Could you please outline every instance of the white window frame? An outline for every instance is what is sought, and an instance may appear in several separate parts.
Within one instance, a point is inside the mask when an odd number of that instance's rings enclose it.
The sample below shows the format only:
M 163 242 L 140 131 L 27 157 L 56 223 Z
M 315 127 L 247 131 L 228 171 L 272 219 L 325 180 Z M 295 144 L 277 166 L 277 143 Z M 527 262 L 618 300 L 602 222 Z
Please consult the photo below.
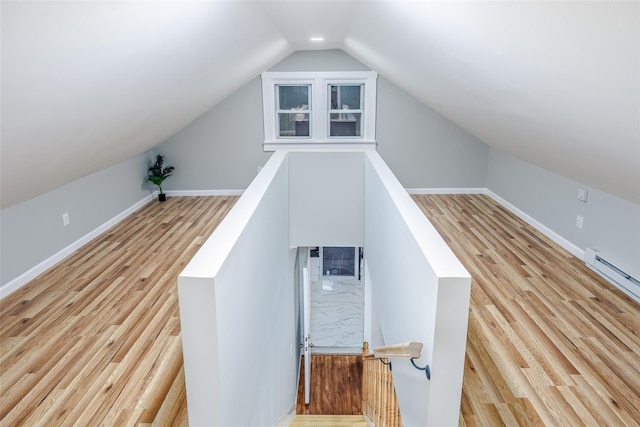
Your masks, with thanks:
M 263 106 L 264 134 L 264 151 L 273 151 L 279 149 L 332 149 L 343 148 L 350 149 L 375 148 L 376 144 L 375 134 L 377 73 L 372 71 L 350 71 L 346 72 L 267 72 L 262 74 Z M 277 85 L 306 85 L 311 84 L 310 128 L 310 136 L 298 137 L 279 137 L 277 133 L 276 89 Z M 362 135 L 353 137 L 329 137 L 329 85 L 349 85 L 363 85 L 364 105 L 361 106 L 362 112 Z

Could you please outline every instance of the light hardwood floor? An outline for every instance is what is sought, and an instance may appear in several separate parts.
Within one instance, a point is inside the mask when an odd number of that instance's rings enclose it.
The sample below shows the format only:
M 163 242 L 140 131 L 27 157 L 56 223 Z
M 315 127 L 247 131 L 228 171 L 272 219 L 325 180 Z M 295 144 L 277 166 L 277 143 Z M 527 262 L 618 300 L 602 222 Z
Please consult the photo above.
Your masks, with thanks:
M 186 405 L 183 388 L 171 386 L 179 376 L 182 363 L 176 285 L 177 275 L 237 199 L 224 197 L 173 198 L 163 204 L 151 203 L 0 303 L 0 426 L 108 425 L 129 426 L 152 423 L 167 392 L 175 396 L 176 419 L 167 424 L 186 425 Z M 483 195 L 434 196 L 413 197 L 472 274 L 472 296 L 460 425 L 474 426 L 517 425 L 573 426 L 577 425 L 632 426 L 640 423 L 640 306 L 593 273 L 575 258 Z
M 460 421 L 460 426 L 537 425 L 560 426 L 637 426 L 640 421 L 640 306 L 590 270 L 580 261 L 484 195 L 420 195 L 413 197 L 472 275 L 471 302 Z
M 303 362 L 300 367 L 296 408 L 296 414 L 313 415 L 355 415 L 362 414 L 362 380 L 363 368 L 362 355 L 326 354 L 313 354 L 312 359 L 310 402 L 307 406 L 304 402 L 304 355 Z
M 174 425 L 186 424 L 186 404 L 183 388 L 170 386 L 181 373 L 182 357 L 177 292 L 177 276 L 235 202 L 235 197 L 203 197 L 183 198 L 173 197 L 162 203 L 150 203 L 76 252 L 59 264 L 0 302 L 0 426 L 48 426 L 67 425 L 90 426 L 132 426 L 152 423 L 166 394 L 177 390 Z

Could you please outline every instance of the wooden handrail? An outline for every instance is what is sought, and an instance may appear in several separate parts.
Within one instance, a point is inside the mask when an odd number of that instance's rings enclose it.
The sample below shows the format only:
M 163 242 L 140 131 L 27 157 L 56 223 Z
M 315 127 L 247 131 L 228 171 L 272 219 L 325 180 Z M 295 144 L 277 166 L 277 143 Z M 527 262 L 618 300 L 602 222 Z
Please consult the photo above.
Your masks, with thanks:
M 416 359 L 420 357 L 423 346 L 423 344 L 419 342 L 409 342 L 406 343 L 384 346 L 374 348 L 374 356 L 377 358 L 403 358 Z

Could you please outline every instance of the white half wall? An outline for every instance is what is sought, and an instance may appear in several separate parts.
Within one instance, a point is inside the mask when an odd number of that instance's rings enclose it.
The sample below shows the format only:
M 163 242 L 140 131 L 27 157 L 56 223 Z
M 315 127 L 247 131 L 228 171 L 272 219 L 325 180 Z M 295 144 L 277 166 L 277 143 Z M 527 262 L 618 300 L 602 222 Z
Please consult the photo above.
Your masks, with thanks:
M 418 340 L 426 346 L 418 364 L 431 366 L 431 381 L 405 361 L 394 362 L 394 380 L 404 424 L 408 426 L 455 425 L 458 419 L 462 387 L 471 278 L 378 154 L 373 149 L 354 152 L 276 152 L 220 225 L 181 274 L 178 285 L 189 417 L 191 425 L 223 426 L 274 425 L 294 408 L 299 351 L 293 349 L 299 342 L 299 296 L 295 290 L 296 247 L 301 246 L 332 245 L 364 246 L 367 291 L 366 334 L 374 343 L 393 344 Z M 331 207 L 318 213 L 317 205 Z
M 379 343 L 379 333 L 375 333 L 376 325 L 372 325 L 373 346 L 418 341 L 424 344 L 422 357 L 415 363 L 420 366 L 431 365 L 431 381 L 427 380 L 425 373 L 414 368 L 408 360 L 392 359 L 394 381 L 404 426 L 438 426 L 457 425 L 461 398 L 471 280 L 469 274 L 400 184 L 376 152 L 367 153 L 365 167 L 365 258 L 372 294 L 372 319 L 377 319 L 383 342 Z
M 189 418 L 191 426 L 271 426 L 292 410 L 295 403 L 297 369 L 296 350 L 296 301 L 293 276 L 295 252 L 289 248 L 288 187 L 288 172 L 284 154 L 276 153 L 219 226 L 180 275 L 178 286 Z

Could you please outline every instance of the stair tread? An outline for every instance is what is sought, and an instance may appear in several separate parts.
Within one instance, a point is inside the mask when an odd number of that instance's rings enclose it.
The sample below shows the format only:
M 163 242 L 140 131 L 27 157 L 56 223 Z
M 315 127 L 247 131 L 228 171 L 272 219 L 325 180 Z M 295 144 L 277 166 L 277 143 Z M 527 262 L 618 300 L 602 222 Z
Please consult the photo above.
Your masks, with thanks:
M 290 425 L 291 427 L 300 426 L 309 426 L 320 427 L 341 426 L 364 427 L 368 425 L 366 421 L 362 415 L 296 415 Z

